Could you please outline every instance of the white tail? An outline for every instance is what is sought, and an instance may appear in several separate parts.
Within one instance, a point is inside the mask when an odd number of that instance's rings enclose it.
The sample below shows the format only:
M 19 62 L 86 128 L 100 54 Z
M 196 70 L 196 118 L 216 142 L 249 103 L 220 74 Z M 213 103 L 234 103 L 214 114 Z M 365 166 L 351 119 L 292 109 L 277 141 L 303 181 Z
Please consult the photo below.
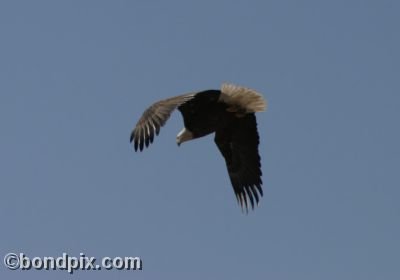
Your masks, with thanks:
M 251 89 L 231 84 L 224 83 L 221 87 L 221 92 L 220 101 L 224 102 L 235 107 L 239 107 L 243 109 L 248 113 L 252 113 L 256 112 L 265 111 L 267 106 L 267 102 L 266 101 L 261 94 Z

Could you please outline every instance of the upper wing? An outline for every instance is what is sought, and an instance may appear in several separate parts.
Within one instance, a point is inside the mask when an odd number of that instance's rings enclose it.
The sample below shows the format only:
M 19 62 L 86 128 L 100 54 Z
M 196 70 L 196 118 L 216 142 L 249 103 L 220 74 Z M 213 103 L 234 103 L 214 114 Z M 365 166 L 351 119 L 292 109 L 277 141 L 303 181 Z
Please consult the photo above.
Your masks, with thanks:
M 195 95 L 194 93 L 190 93 L 174 97 L 159 101 L 150 106 L 143 114 L 136 125 L 131 134 L 130 138 L 130 142 L 134 141 L 134 145 L 135 151 L 139 150 L 142 151 L 144 147 L 144 144 L 147 148 L 151 142 L 152 143 L 154 138 L 154 134 L 158 135 L 161 127 L 165 124 L 174 109 L 186 102 L 192 99 Z
M 233 119 L 229 128 L 221 129 L 217 130 L 215 136 L 215 142 L 225 159 L 231 182 L 236 196 L 242 208 L 248 209 L 248 199 L 250 203 L 253 210 L 255 201 L 257 205 L 259 201 L 259 196 L 263 195 L 262 186 L 262 175 L 260 157 L 258 152 L 259 138 L 257 127 L 256 119 L 254 114 L 246 114 L 245 116 Z

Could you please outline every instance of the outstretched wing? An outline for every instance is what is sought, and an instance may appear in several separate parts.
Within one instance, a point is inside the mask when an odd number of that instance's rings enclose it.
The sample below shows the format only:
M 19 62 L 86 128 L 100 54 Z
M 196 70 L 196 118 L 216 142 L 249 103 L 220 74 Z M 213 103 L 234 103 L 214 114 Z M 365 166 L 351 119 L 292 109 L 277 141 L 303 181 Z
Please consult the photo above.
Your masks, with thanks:
M 262 185 L 262 175 L 260 157 L 258 152 L 259 138 L 257 127 L 256 118 L 254 114 L 247 114 L 242 117 L 234 118 L 225 129 L 217 129 L 215 136 L 215 142 L 219 149 L 225 159 L 230 178 L 236 197 L 242 208 L 248 209 L 248 199 L 253 210 L 255 203 L 258 204 L 260 196 L 263 196 Z
M 147 148 L 153 141 L 155 134 L 158 135 L 161 127 L 164 125 L 170 116 L 173 110 L 191 99 L 195 96 L 195 92 L 174 97 L 159 101 L 150 106 L 143 114 L 136 125 L 131 134 L 130 138 L 130 142 L 134 141 L 134 146 L 136 152 L 138 150 L 142 151 L 145 145 Z

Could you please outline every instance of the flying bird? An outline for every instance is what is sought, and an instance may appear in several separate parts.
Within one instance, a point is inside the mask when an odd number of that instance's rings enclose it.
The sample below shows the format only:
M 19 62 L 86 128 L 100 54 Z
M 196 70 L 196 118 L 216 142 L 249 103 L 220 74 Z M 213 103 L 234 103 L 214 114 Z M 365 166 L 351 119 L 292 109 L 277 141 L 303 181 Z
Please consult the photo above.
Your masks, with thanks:
M 154 136 L 159 134 L 161 127 L 165 125 L 171 114 L 175 109 L 179 110 L 183 117 L 184 127 L 178 134 L 176 140 L 178 147 L 184 142 L 202 137 L 215 132 L 214 141 L 225 160 L 229 176 L 237 199 L 242 209 L 248 210 L 249 204 L 253 210 L 255 204 L 259 204 L 259 199 L 263 195 L 262 184 L 262 175 L 260 159 L 258 150 L 259 140 L 255 112 L 266 111 L 266 102 L 261 94 L 251 89 L 231 84 L 223 84 L 220 90 L 208 90 L 184 94 L 159 101 L 150 106 L 143 114 L 137 123 L 130 136 L 130 142 L 133 142 L 135 151 L 143 151 L 144 147 L 148 147 L 154 140 Z

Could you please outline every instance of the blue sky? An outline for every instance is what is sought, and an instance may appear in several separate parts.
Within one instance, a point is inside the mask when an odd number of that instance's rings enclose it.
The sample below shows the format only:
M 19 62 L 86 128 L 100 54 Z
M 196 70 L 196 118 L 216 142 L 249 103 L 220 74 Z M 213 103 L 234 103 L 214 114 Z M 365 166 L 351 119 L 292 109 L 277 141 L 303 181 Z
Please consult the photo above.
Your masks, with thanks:
M 29 256 L 61 256 L 63 252 L 76 257 L 81 252 L 99 259 L 105 256 L 140 256 L 143 260 L 143 271 L 80 271 L 73 273 L 76 279 L 399 279 L 400 224 L 399 185 L 400 150 L 399 145 L 400 67 L 399 2 L 391 1 L 170 1 L 0 1 L 0 126 L 2 130 L 0 144 L 1 194 L 0 198 L 1 238 L 0 249 L 1 257 L 10 252 L 23 252 Z M 217 88 L 225 81 L 251 87 L 263 93 L 270 103 L 268 111 L 257 115 L 261 144 L 264 196 L 259 207 L 248 215 L 242 214 L 232 191 L 224 162 L 211 136 L 176 147 L 175 136 L 183 125 L 180 114 L 176 111 L 149 150 L 135 154 L 129 143 L 130 131 L 144 110 L 156 100 L 196 90 Z M 64 271 L 10 271 L 1 265 L 0 279 L 67 279 L 70 275 Z

